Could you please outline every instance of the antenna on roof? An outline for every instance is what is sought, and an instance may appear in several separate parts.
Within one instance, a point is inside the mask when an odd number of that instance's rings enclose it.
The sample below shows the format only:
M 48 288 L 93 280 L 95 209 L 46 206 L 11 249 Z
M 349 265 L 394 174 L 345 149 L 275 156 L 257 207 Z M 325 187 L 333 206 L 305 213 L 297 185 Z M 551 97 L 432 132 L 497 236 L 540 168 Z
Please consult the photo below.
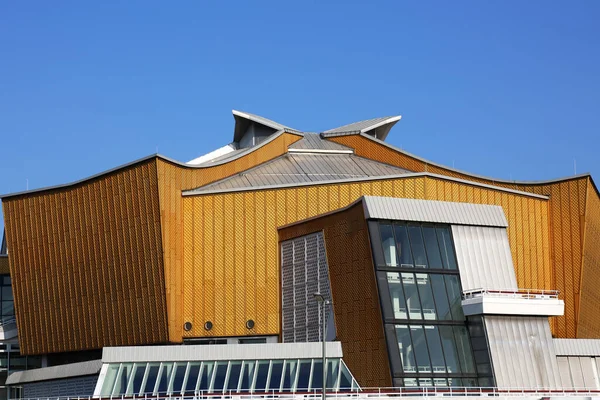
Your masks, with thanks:
M 28 178 L 27 180 L 26 178 L 26 190 L 29 190 Z

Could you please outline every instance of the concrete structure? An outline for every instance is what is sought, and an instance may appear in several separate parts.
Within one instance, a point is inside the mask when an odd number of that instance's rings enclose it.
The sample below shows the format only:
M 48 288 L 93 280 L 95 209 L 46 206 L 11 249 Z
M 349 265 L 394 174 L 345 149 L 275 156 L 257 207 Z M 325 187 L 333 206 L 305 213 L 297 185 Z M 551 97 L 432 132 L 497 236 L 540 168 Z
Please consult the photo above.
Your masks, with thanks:
M 391 146 L 384 141 L 400 116 L 376 118 L 317 133 L 300 131 L 256 115 L 234 111 L 234 135 L 232 143 L 184 164 L 156 154 L 73 183 L 2 196 L 6 230 L 5 256 L 0 256 L 0 268 L 8 268 L 14 299 L 21 355 L 39 357 L 45 367 L 104 358 L 94 393 L 99 396 L 132 394 L 185 393 L 184 386 L 173 386 L 174 380 L 201 372 L 203 363 L 221 363 L 225 381 L 222 388 L 215 368 L 204 391 L 226 390 L 231 374 L 241 374 L 247 364 L 235 353 L 222 359 L 195 352 L 196 345 L 218 345 L 210 354 L 239 346 L 258 346 L 263 357 L 273 349 L 305 351 L 309 343 L 323 340 L 319 321 L 326 320 L 325 340 L 337 342 L 357 387 L 512 387 L 560 390 L 581 386 L 598 389 L 598 375 L 583 372 L 596 363 L 600 324 L 599 314 L 600 252 L 600 196 L 589 174 L 542 182 L 509 182 L 482 177 L 435 164 Z M 311 376 L 318 357 L 296 355 L 289 359 Z M 131 346 L 120 363 L 105 361 L 113 346 Z M 38 383 L 42 381 L 27 371 L 8 380 L 13 385 Z M 324 317 L 313 296 L 318 291 L 334 303 Z M 158 354 L 139 368 L 137 354 Z M 296 383 L 285 390 L 313 389 L 311 377 L 304 387 Z M 247 390 L 256 391 L 256 368 Z M 263 369 L 272 375 L 274 355 Z M 192 393 L 202 384 L 198 374 Z M 230 390 L 242 391 L 239 380 Z M 580 349 L 579 339 L 591 340 Z

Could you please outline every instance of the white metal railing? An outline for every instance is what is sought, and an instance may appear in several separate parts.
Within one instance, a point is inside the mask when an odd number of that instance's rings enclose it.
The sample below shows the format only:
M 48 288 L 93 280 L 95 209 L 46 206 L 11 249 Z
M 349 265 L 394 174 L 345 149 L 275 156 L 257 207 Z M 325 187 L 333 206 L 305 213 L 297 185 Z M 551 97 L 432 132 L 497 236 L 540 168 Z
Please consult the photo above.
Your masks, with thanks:
M 522 299 L 558 299 L 559 291 L 555 290 L 527 289 L 483 289 L 474 289 L 463 291 L 463 299 L 469 299 L 481 297 L 496 297 Z
M 600 396 L 600 390 L 592 390 L 583 388 L 567 389 L 533 388 L 504 388 L 482 387 L 451 387 L 398 387 L 366 388 L 344 391 L 327 393 L 327 398 L 332 399 L 389 399 L 397 397 L 463 397 L 467 396 L 494 397 L 539 397 L 543 396 L 582 397 Z M 169 400 L 219 400 L 223 399 L 234 400 L 299 400 L 320 400 L 322 395 L 319 389 L 308 392 L 281 393 L 273 391 L 257 393 L 237 393 L 233 391 L 226 391 L 218 394 L 202 392 L 187 395 L 161 393 L 138 396 L 107 396 L 103 397 L 83 396 L 28 398 L 23 400 L 83 400 L 106 399 L 116 400 L 121 399 Z

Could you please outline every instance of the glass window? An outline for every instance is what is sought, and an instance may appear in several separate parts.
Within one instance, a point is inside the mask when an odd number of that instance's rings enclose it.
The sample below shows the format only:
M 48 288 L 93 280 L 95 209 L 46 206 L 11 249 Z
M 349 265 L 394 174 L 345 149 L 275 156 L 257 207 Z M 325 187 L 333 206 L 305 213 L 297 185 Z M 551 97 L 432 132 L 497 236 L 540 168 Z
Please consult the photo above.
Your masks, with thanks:
M 250 392 L 252 388 L 251 387 L 254 376 L 256 361 L 244 361 L 241 379 L 240 392 Z
M 228 362 L 224 361 L 225 362 L 217 362 L 215 367 L 215 371 L 213 379 L 212 391 L 213 393 L 220 392 L 224 391 L 225 380 L 228 368 Z
M 189 369 L 185 385 L 185 392 L 188 393 L 194 392 L 196 389 L 196 384 L 197 384 L 200 372 L 200 362 L 193 362 L 189 364 Z M 207 390 L 209 386 L 209 383 L 205 383 L 204 388 L 199 388 L 199 390 Z M 203 377 L 207 366 L 205 362 L 203 372 Z M 205 382 L 210 382 L 210 373 L 208 379 L 204 379 Z
M 463 386 L 461 378 L 448 378 L 449 386 L 452 387 L 461 387 Z
M 431 287 L 429 280 L 429 274 L 419 273 L 415 274 L 422 308 L 423 315 L 425 320 L 436 320 L 436 314 L 435 305 L 432 292 Z
M 396 332 L 400 354 L 401 359 L 403 366 L 403 371 L 409 373 L 417 372 L 412 343 L 409 330 L 408 325 L 396 325 Z
M 394 230 L 396 238 L 396 246 L 398 253 L 401 268 L 402 267 L 413 267 L 414 265 L 408 235 L 405 225 L 394 224 Z
M 140 393 L 141 387 L 146 369 L 146 363 L 141 364 L 136 364 L 131 384 L 127 391 L 126 395 L 138 394 Z
M 433 382 L 431 378 L 420 378 L 419 380 L 418 378 L 419 386 L 422 387 L 429 387 L 433 386 Z
M 160 375 L 156 392 L 160 394 L 164 394 L 167 392 L 169 381 L 171 371 L 173 367 L 173 363 L 162 363 L 162 368 L 160 372 Z
M 3 285 L 11 285 L 11 280 L 10 275 L 4 275 L 3 278 Z
M 311 386 L 312 390 L 322 388 L 323 374 L 322 365 L 322 361 L 320 360 L 314 360 L 313 364 Z
M 179 393 L 182 391 L 182 387 L 187 367 L 187 363 L 178 362 L 176 366 L 174 373 L 173 381 L 172 386 L 170 393 Z
M 407 387 L 416 387 L 418 386 L 416 378 L 404 378 L 404 386 Z
M 111 364 L 108 368 L 103 385 L 101 391 L 101 395 L 110 396 L 114 387 L 117 376 L 119 370 L 120 364 Z
M 154 389 L 157 379 L 160 367 L 160 364 L 156 363 L 149 363 L 147 369 L 147 373 L 146 382 L 142 390 L 143 393 L 153 393 Z
M 391 225 L 387 224 L 380 224 L 380 232 L 386 266 L 398 266 L 397 257 L 394 237 Z
M 113 395 L 120 395 L 126 393 L 127 387 L 133 367 L 133 363 L 123 363 L 121 369 L 118 374 L 113 391 Z
M 346 365 L 342 362 L 340 375 L 339 390 L 351 390 L 353 386 L 353 379 L 351 374 Z
M 423 236 L 425 244 L 427 256 L 430 268 L 442 269 L 443 267 L 436 231 L 434 226 L 424 225 L 422 228 Z
M 455 340 L 453 332 L 452 326 L 440 326 L 439 329 L 440 336 L 446 362 L 446 365 L 448 373 L 459 373 L 461 372 Z
M 258 362 L 258 366 L 255 387 L 255 391 L 265 391 L 267 385 L 267 381 L 270 364 L 270 361 L 266 360 L 262 360 Z
M 3 286 L 2 289 L 2 301 L 8 301 L 13 300 L 12 287 L 10 286 Z
M 416 285 L 415 281 L 415 277 L 413 273 L 403 273 L 401 274 L 404 290 L 406 297 L 407 307 L 409 315 L 409 319 L 422 319 L 421 308 Z
M 448 386 L 447 380 L 444 378 L 433 378 L 434 387 L 435 386 L 441 386 L 445 387 Z
M 430 274 L 430 276 L 433 292 L 437 313 L 437 318 L 441 320 L 452 320 L 452 316 L 450 312 L 450 306 L 449 304 L 443 275 L 434 274 Z
M 214 362 L 203 362 L 200 374 L 198 377 L 197 385 L 195 384 L 191 387 L 191 391 L 197 390 L 204 392 L 209 391 L 210 385 L 214 371 Z M 188 391 L 190 381 L 189 380 L 192 376 L 192 366 L 190 366 L 190 373 L 188 377 L 188 382 L 186 385 L 186 391 Z M 196 383 L 196 379 L 194 379 L 194 383 Z M 198 376 L 197 372 L 195 375 Z
M 242 363 L 241 361 L 233 361 L 230 363 L 228 380 L 226 390 L 236 392 L 238 388 L 239 380 L 241 371 Z
M 468 332 L 465 326 L 454 326 L 453 328 L 454 330 L 457 348 L 461 365 L 463 372 L 470 373 L 475 373 L 475 368 L 471 348 L 469 339 Z
M 424 333 L 423 326 L 419 325 L 411 325 L 410 329 L 415 356 L 418 369 L 418 372 L 425 373 L 431 373 L 431 366 L 429 357 L 429 353 Z
M 1 304 L 2 310 L 2 316 L 5 317 L 10 317 L 14 316 L 14 305 L 13 301 L 2 301 L 2 306 Z M 4 320 L 9 320 L 5 318 Z
M 309 391 L 309 382 L 311 374 L 311 360 L 301 360 L 299 365 L 298 382 L 296 388 L 297 391 Z
M 241 344 L 262 344 L 267 343 L 266 338 L 240 338 L 242 339 L 238 339 L 238 343 Z
M 270 375 L 268 390 L 272 392 L 280 392 L 282 374 L 283 370 L 283 360 L 273 360 L 271 368 L 271 377 Z
M 460 285 L 457 275 L 445 275 L 446 288 L 447 290 L 453 320 L 465 320 L 464 316 L 461 303 L 462 298 L 461 293 Z
M 431 361 L 432 365 L 432 369 L 434 373 L 446 373 L 446 367 L 443 353 L 439 335 L 438 326 L 434 325 L 425 325 L 424 329 L 426 337 Z
M 446 269 L 456 270 L 457 268 L 453 243 L 451 239 L 450 231 L 448 227 L 436 227 L 436 230 L 438 238 L 438 243 L 439 243 L 443 266 Z
M 297 372 L 297 360 L 285 360 L 285 368 L 283 380 L 283 386 L 282 384 L 283 391 L 293 391 Z
M 335 389 L 336 387 L 338 376 L 339 375 L 340 361 L 339 359 L 328 359 L 327 366 L 327 389 Z
M 407 319 L 408 317 L 406 303 L 404 296 L 403 290 L 402 283 L 400 279 L 400 273 L 388 272 L 387 275 L 387 280 L 391 299 L 394 318 L 399 319 Z
M 412 253 L 414 257 L 415 264 L 415 268 L 427 268 L 427 259 L 425 249 L 421 232 L 421 227 L 418 225 L 408 225 L 408 230 L 412 249 Z

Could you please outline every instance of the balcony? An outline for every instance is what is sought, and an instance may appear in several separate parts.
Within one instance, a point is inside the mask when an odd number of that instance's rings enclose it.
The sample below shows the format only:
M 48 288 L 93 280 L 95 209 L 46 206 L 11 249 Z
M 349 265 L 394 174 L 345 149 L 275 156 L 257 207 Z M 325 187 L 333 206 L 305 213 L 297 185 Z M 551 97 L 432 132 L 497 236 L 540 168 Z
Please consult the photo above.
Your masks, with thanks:
M 474 289 L 463 292 L 462 306 L 465 315 L 509 315 L 532 316 L 562 316 L 564 313 L 564 301 L 558 298 L 559 291 L 553 290 L 518 289 Z

